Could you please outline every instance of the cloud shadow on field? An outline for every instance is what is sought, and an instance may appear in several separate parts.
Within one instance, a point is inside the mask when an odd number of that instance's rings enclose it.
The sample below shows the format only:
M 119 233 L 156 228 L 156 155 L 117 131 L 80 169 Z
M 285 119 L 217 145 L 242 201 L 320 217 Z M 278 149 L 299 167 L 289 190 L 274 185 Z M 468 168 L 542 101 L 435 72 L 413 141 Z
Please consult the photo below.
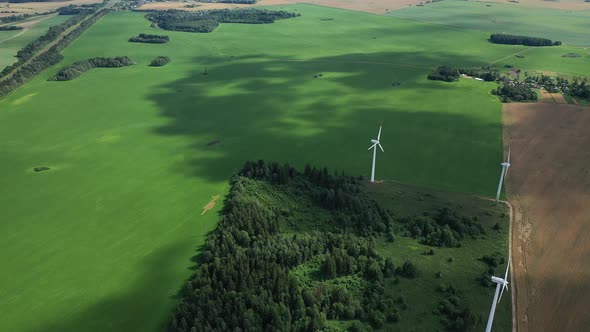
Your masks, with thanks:
M 483 184 L 494 186 L 488 179 L 491 165 L 495 173 L 495 158 L 501 159 L 500 146 L 485 140 L 490 137 L 501 137 L 501 123 L 484 123 L 475 117 L 451 110 L 444 104 L 456 102 L 456 84 L 424 80 L 430 69 L 398 64 L 400 59 L 412 59 L 412 63 L 434 63 L 436 58 L 447 59 L 453 57 L 456 62 L 477 63 L 477 59 L 443 54 L 436 57 L 420 53 L 376 53 L 372 54 L 351 54 L 302 60 L 255 55 L 219 58 L 200 57 L 190 61 L 196 65 L 183 79 L 162 85 L 149 96 L 169 123 L 153 130 L 160 135 L 189 137 L 194 153 L 177 165 L 178 171 L 210 181 L 223 182 L 247 160 L 263 159 L 287 162 L 301 168 L 308 163 L 341 170 L 351 174 L 368 174 L 369 162 L 368 142 L 375 135 L 379 121 L 385 122 L 383 142 L 386 153 L 379 156 L 382 162 L 377 168 L 379 177 L 447 189 L 484 194 Z M 461 164 L 452 165 L 450 160 L 462 160 Z M 463 161 L 466 152 L 475 155 Z M 392 88 L 392 82 L 400 82 L 401 86 Z M 453 93 L 445 100 L 446 92 Z

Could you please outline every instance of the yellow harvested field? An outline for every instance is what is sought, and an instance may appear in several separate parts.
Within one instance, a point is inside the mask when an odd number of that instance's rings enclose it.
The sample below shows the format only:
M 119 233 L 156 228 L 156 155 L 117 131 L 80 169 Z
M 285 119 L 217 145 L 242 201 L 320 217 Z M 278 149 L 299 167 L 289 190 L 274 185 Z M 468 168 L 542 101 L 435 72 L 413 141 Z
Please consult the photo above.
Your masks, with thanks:
M 86 4 L 99 3 L 103 0 L 72 0 L 70 1 L 44 2 L 13 3 L 0 3 L 0 12 L 10 12 L 8 13 L 0 13 L 0 17 L 12 16 L 15 15 L 26 14 L 43 13 L 56 10 L 58 8 L 74 4 Z

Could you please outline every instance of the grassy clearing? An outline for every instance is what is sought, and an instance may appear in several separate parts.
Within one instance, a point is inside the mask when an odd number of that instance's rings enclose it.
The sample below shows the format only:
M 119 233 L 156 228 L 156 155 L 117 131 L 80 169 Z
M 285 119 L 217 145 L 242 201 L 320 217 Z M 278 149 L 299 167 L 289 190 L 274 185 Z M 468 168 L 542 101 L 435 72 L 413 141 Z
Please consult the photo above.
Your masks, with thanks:
M 369 175 L 371 152 L 366 150 L 381 121 L 384 125 L 382 143 L 386 152 L 378 155 L 377 177 L 483 195 L 494 195 L 502 152 L 501 104 L 489 92 L 495 84 L 466 80 L 450 84 L 425 80 L 431 69 L 440 65 L 479 66 L 518 52 L 522 47 L 493 45 L 486 41 L 488 33 L 419 23 L 387 17 L 306 5 L 283 8 L 300 12 L 304 16 L 267 25 L 224 24 L 212 34 L 168 33 L 171 42 L 161 45 L 130 44 L 127 39 L 139 33 L 158 33 L 140 13 L 116 12 L 102 19 L 64 52 L 65 60 L 0 101 L 0 205 L 2 212 L 0 258 L 11 273 L 0 275 L 0 309 L 3 313 L 0 329 L 27 331 L 42 329 L 48 331 L 157 330 L 177 300 L 174 296 L 191 271 L 189 257 L 195 253 L 207 233 L 215 227 L 217 207 L 199 216 L 212 196 L 226 193 L 228 176 L 246 160 L 261 159 L 289 162 L 301 168 L 308 162 L 344 170 L 350 174 Z M 127 55 L 138 64 L 118 69 L 96 69 L 70 82 L 47 82 L 64 65 L 88 58 Z M 172 62 L 164 67 L 148 67 L 155 56 L 169 56 Z M 35 174 L 33 167 L 50 166 L 51 170 Z
M 438 303 L 441 293 L 436 291 L 437 286 L 443 283 L 451 283 L 459 289 L 462 297 L 477 316 L 481 316 L 485 324 L 488 316 L 495 288 L 484 288 L 476 280 L 488 267 L 477 259 L 497 251 L 507 257 L 508 247 L 509 217 L 506 206 L 497 206 L 492 202 L 464 195 L 439 191 L 391 182 L 368 186 L 368 191 L 382 206 L 390 208 L 400 217 L 412 216 L 424 212 L 432 212 L 444 207 L 449 207 L 469 216 L 476 216 L 487 232 L 485 239 L 464 239 L 462 248 L 434 248 L 435 254 L 431 256 L 422 254 L 433 247 L 423 245 L 411 238 L 397 237 L 393 245 L 382 239 L 377 242 L 380 254 L 385 257 L 392 257 L 398 266 L 406 259 L 410 259 L 418 266 L 421 273 L 417 280 L 400 279 L 399 284 L 389 283 L 387 291 L 393 294 L 402 294 L 406 297 L 409 308 L 407 312 L 402 312 L 403 320 L 391 328 L 396 331 L 431 331 L 442 330 L 440 323 L 432 314 Z M 497 308 L 494 324 L 494 331 L 509 331 L 511 327 L 511 308 L 509 292 Z M 502 276 L 507 265 L 503 264 L 496 268 L 495 275 Z M 499 232 L 492 229 L 497 222 L 501 225 Z M 442 272 L 442 278 L 436 278 L 437 272 Z M 449 257 L 453 258 L 452 262 L 447 261 Z
M 16 61 L 15 56 L 18 50 L 19 50 L 27 44 L 43 34 L 52 26 L 62 23 L 70 17 L 56 15 L 56 16 L 46 19 L 24 30 L 8 31 L 0 31 L 0 70 Z
M 389 13 L 393 16 L 406 19 L 424 21 L 433 23 L 486 31 L 548 38 L 569 44 L 588 47 L 590 42 L 587 37 L 587 32 L 590 27 L 590 11 L 576 11 L 553 9 L 518 7 L 512 4 L 446 0 L 441 2 L 432 3 L 422 7 L 408 7 Z

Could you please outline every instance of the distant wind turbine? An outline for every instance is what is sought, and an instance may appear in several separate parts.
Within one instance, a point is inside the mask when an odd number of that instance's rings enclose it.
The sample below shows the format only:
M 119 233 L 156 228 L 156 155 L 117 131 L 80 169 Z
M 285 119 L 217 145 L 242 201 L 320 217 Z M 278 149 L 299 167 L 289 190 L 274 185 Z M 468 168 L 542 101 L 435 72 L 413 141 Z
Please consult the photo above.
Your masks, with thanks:
M 501 299 L 504 289 L 507 289 L 508 282 L 507 277 L 510 264 L 510 257 L 509 257 L 504 278 L 504 279 L 497 277 L 493 276 L 491 277 L 492 281 L 497 283 L 495 294 L 489 316 L 485 332 L 491 332 L 495 310 L 497 304 Z
M 372 146 L 368 148 L 368 150 L 373 149 L 374 149 L 372 167 L 371 178 L 370 182 L 374 182 L 375 170 L 376 157 L 377 149 L 377 145 L 384 153 L 384 151 L 380 143 L 380 138 L 382 126 L 380 125 L 379 131 L 378 134 L 377 139 L 373 139 L 371 140 Z
M 509 150 L 508 157 L 506 162 L 501 163 L 502 169 L 500 180 L 498 186 L 496 197 L 496 204 L 499 200 L 499 199 L 503 183 L 505 177 L 507 173 L 508 169 L 511 165 L 510 164 L 510 147 Z

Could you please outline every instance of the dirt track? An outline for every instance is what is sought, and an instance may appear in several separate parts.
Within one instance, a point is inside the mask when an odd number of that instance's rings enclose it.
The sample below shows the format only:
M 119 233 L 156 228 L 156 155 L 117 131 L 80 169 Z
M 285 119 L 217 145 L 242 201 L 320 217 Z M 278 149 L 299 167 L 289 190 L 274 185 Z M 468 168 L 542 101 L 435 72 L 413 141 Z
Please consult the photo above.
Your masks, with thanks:
M 515 209 L 512 241 L 514 274 L 516 285 L 516 306 L 518 331 L 588 331 L 590 327 L 590 317 L 587 313 L 590 303 L 590 150 L 590 108 L 573 105 L 535 103 L 537 104 L 507 104 L 503 109 L 505 145 L 510 145 L 512 152 L 511 166 L 506 180 L 508 196 Z

